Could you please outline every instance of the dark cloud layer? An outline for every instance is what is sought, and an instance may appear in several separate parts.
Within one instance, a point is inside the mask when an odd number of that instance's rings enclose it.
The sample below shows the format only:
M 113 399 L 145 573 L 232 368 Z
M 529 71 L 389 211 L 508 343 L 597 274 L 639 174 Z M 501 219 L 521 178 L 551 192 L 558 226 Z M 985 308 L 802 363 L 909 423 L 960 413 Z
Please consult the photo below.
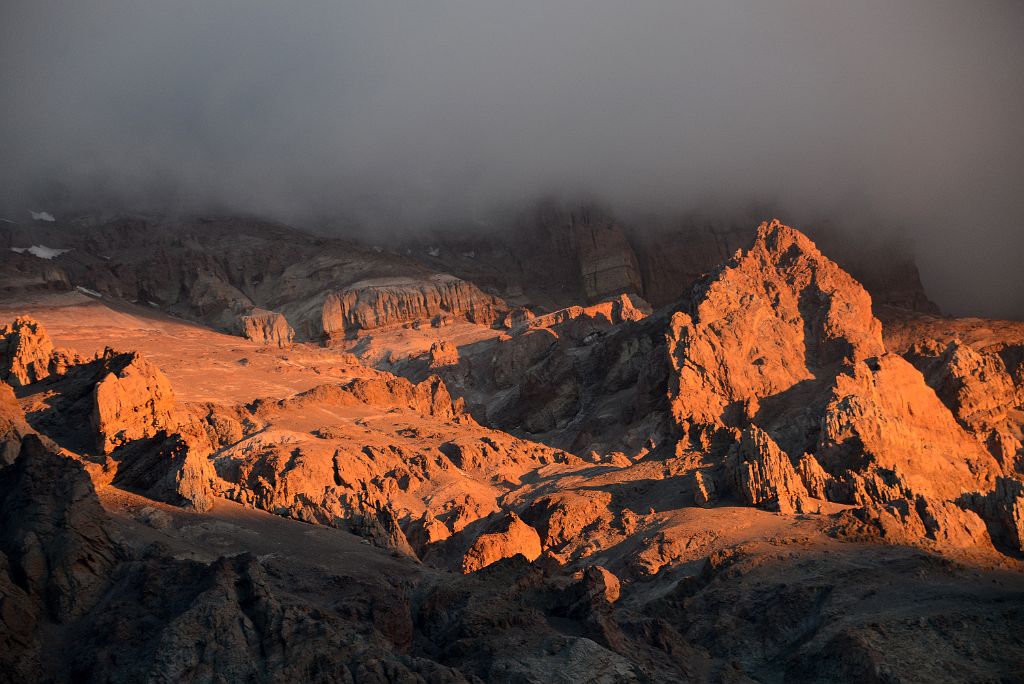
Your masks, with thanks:
M 369 225 L 409 225 L 468 218 L 548 192 L 597 195 L 612 205 L 664 212 L 765 201 L 788 208 L 794 219 L 825 216 L 876 236 L 904 230 L 914 242 L 929 291 L 950 312 L 1024 317 L 1024 3 L 961 0 L 622 2 L 461 2 L 178 0 L 164 2 L 5 0 L 0 6 L 0 202 L 9 212 L 31 203 L 240 210 L 294 218 L 346 215 Z

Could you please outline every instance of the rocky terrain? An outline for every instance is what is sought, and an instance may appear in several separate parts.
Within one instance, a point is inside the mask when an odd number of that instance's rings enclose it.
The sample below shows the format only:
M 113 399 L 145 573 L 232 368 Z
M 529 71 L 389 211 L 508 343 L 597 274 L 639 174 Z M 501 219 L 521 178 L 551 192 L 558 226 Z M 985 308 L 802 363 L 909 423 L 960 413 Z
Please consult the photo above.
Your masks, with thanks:
M 773 220 L 751 229 L 636 230 L 593 208 L 570 212 L 544 205 L 527 219 L 520 241 L 427 237 L 381 244 L 316 237 L 288 227 L 244 218 L 103 217 L 1 228 L 11 249 L 43 244 L 62 253 L 11 252 L 0 271 L 0 680 L 5 681 L 146 681 L 541 682 L 1022 681 L 1024 646 L 1024 322 L 942 318 L 927 298 L 912 266 L 882 269 L 871 252 L 836 260 L 806 234 Z

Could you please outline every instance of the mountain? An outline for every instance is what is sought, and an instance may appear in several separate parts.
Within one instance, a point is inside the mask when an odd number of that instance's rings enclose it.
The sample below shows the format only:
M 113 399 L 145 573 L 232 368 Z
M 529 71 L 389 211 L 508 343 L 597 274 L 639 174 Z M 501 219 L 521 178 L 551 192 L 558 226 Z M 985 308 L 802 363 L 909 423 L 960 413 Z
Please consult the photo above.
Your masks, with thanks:
M 402 248 L 315 237 L 285 226 L 247 219 L 116 218 L 50 226 L 31 235 L 7 226 L 6 240 L 68 251 L 46 258 L 21 253 L 2 274 L 0 376 L 10 384 L 0 417 L 0 606 L 3 680 L 398 681 L 450 682 L 597 681 L 1014 681 L 1024 656 L 1024 366 L 1024 323 L 944 319 L 900 284 L 884 302 L 802 232 L 775 221 L 763 222 L 735 247 L 741 232 L 692 239 L 675 232 L 671 249 L 654 249 L 596 211 L 565 217 L 553 209 L 536 220 L 549 244 L 532 264 L 495 238 L 486 248 L 440 242 Z

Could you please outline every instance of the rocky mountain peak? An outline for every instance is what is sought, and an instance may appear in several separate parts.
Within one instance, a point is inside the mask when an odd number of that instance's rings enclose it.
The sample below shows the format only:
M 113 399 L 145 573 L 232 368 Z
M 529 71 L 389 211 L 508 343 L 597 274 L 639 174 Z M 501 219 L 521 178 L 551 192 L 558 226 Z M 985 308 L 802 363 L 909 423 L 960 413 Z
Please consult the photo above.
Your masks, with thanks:
M 800 383 L 814 380 L 825 368 L 884 354 L 880 323 L 872 314 L 870 296 L 852 277 L 823 255 L 806 235 L 775 220 L 760 225 L 753 243 L 695 287 L 691 313 L 680 311 L 673 315 L 667 335 L 670 357 L 677 377 L 669 391 L 675 417 L 682 422 L 736 424 L 749 403 L 788 390 Z

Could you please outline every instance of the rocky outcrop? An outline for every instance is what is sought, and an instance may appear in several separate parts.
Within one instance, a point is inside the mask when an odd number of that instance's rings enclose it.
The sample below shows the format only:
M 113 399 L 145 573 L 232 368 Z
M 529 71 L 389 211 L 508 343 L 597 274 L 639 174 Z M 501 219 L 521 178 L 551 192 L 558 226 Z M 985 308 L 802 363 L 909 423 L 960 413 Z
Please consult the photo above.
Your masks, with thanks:
M 106 517 L 84 470 L 78 463 L 50 452 L 35 435 L 29 435 L 19 446 L 19 455 L 12 465 L 0 468 L 0 637 L 0 679 L 6 682 L 38 680 L 47 663 L 59 655 L 44 634 L 46 623 L 67 624 L 83 613 L 99 596 L 118 558 L 118 552 L 106 523 Z
M 282 314 L 275 312 L 257 308 L 248 314 L 241 316 L 240 321 L 243 336 L 256 343 L 284 348 L 291 345 L 296 334 Z
M 541 553 L 541 540 L 536 530 L 528 525 L 514 513 L 510 513 L 498 522 L 489 531 L 480 535 L 465 554 L 462 561 L 462 573 L 475 572 L 500 560 L 522 554 L 529 562 L 537 559 Z
M 585 534 L 586 530 L 600 520 L 611 518 L 609 508 L 613 498 L 609 492 L 582 490 L 559 492 L 543 496 L 535 500 L 523 514 L 523 519 L 535 528 L 539 534 L 544 548 L 556 548 Z
M 115 543 L 112 523 L 101 506 L 83 469 L 75 461 L 46 452 L 35 437 L 28 437 L 16 463 L 0 471 L 0 642 L 0 678 L 4 681 L 145 681 L 149 680 L 272 681 L 296 680 L 385 682 L 418 680 L 456 684 L 468 682 L 460 673 L 429 660 L 401 655 L 413 636 L 406 601 L 384 577 L 372 582 L 360 578 L 354 601 L 337 594 L 342 610 L 325 611 L 290 594 L 274 583 L 256 556 L 245 552 L 205 563 L 174 558 L 166 545 L 150 544 L 138 554 L 124 538 Z
M 117 559 L 116 549 L 106 525 L 106 517 L 84 468 L 76 462 L 53 453 L 33 434 L 22 440 L 20 452 L 14 463 L 0 471 L 0 546 L 7 572 L 0 573 L 0 582 L 13 582 L 5 588 L 12 593 L 23 592 L 42 605 L 43 613 L 39 616 L 58 622 L 66 622 L 80 615 L 96 599 Z M 18 618 L 3 611 L 2 621 Z
M 386 505 L 380 505 L 374 510 L 370 510 L 354 516 L 348 523 L 348 528 L 355 534 L 367 540 L 378 547 L 418 561 L 418 556 L 410 544 L 397 519 L 392 508 Z
M 444 368 L 449 368 L 458 365 L 460 359 L 458 349 L 455 344 L 446 341 L 432 342 L 432 344 L 428 352 L 428 368 L 432 371 Z
M 23 412 L 11 387 L 5 383 L 0 383 L 0 469 L 13 462 L 19 451 L 22 438 L 33 431 L 27 423 Z
M 137 492 L 153 499 L 203 512 L 209 511 L 213 507 L 215 471 L 208 457 L 209 451 L 180 435 L 161 432 L 151 439 L 140 439 L 117 453 L 116 473 L 113 479 L 114 484 Z
M 484 293 L 473 284 L 445 274 L 437 274 L 425 279 L 403 278 L 388 278 L 365 280 L 351 285 L 340 291 L 327 294 L 324 300 L 321 315 L 322 333 L 326 338 L 352 336 L 359 332 L 410 324 L 423 324 L 440 327 L 456 320 L 464 320 L 485 325 L 491 325 L 506 308 L 501 300 Z
M 1007 477 L 1000 477 L 991 491 L 984 495 L 977 493 L 963 497 L 963 502 L 981 515 L 988 525 L 992 539 L 1015 553 L 1024 553 L 1024 482 L 1019 479 Z
M 529 441 L 517 439 L 502 433 L 493 433 L 479 438 L 460 436 L 455 437 L 438 445 L 438 449 L 447 456 L 454 466 L 466 471 L 475 471 L 490 477 L 507 477 L 514 478 L 525 468 L 535 465 L 544 465 L 556 463 L 567 463 L 579 459 L 567 453 L 550 449 Z
M 432 375 L 426 379 L 415 384 L 403 378 L 392 376 L 354 379 L 344 386 L 344 390 L 363 403 L 381 408 L 398 407 L 407 408 L 424 415 L 433 416 L 443 420 L 451 420 L 463 414 L 463 403 L 459 400 L 453 400 L 444 382 L 437 375 Z
M 97 449 L 102 453 L 106 454 L 135 440 L 153 437 L 161 431 L 173 431 L 180 424 L 180 417 L 170 382 L 158 368 L 136 352 L 118 355 L 108 354 L 104 377 L 95 385 L 93 392 L 94 404 L 92 418 L 92 425 L 97 435 Z
M 1022 444 L 1019 436 L 1023 422 L 1017 413 L 1024 404 L 1024 385 L 1015 382 L 1000 353 L 978 351 L 957 338 L 945 345 L 932 340 L 915 343 L 904 356 L 924 375 L 926 381 L 963 427 L 976 436 L 1003 465 L 1004 472 L 1012 473 L 1021 456 Z
M 649 304 L 636 294 L 622 294 L 589 306 L 572 306 L 547 314 L 532 317 L 513 330 L 518 333 L 527 330 L 548 328 L 560 336 L 567 336 L 575 341 L 585 341 L 588 336 L 624 322 L 641 320 L 650 314 L 652 310 Z
M 23 316 L 16 319 L 12 324 L 0 326 L 0 380 L 16 387 L 28 385 L 55 374 L 59 375 L 66 371 L 67 367 L 77 362 L 76 358 L 67 351 L 56 349 L 42 324 L 28 316 Z
M 991 542 L 985 524 L 977 514 L 954 503 L 919 495 L 915 497 L 886 500 L 869 500 L 862 506 L 842 512 L 834 529 L 836 534 L 848 538 L 874 539 L 880 538 L 891 544 L 914 544 L 924 541 L 934 542 L 940 549 L 991 548 Z
M 778 447 L 768 434 L 754 425 L 746 430 L 728 458 L 734 490 L 746 503 L 768 509 L 790 514 L 804 511 L 808 493 L 787 455 Z
M 967 492 L 991 487 L 1000 469 L 993 458 L 962 428 L 910 364 L 896 355 L 886 355 L 878 359 L 855 364 L 852 368 L 837 375 L 822 417 L 820 437 L 814 455 L 828 472 L 854 471 L 872 467 L 899 471 L 909 487 L 915 492 L 952 500 Z
M 799 384 L 814 380 L 817 374 L 848 361 L 858 361 L 884 353 L 880 323 L 872 316 L 870 296 L 856 281 L 820 253 L 813 243 L 800 233 L 775 221 L 760 225 L 754 243 L 706 281 L 696 286 L 692 313 L 676 312 L 667 333 L 673 377 L 669 390 L 673 414 L 680 424 L 736 425 L 741 421 L 745 405 L 787 391 Z

